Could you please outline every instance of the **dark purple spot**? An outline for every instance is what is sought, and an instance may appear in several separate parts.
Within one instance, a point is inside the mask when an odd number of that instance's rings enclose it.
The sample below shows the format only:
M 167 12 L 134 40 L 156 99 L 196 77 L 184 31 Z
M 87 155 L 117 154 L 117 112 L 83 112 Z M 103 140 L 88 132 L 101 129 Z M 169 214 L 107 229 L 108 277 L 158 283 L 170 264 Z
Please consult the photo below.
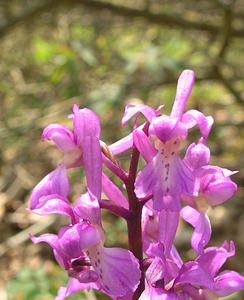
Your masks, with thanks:
M 95 264 L 96 268 L 98 265 L 96 261 Z
M 99 276 L 102 280 L 103 278 L 102 274 L 99 274 Z
M 165 181 L 169 180 L 168 179 L 168 177 L 165 177 Z
M 165 168 L 167 168 L 168 169 L 170 165 L 169 164 L 168 162 L 166 165 L 165 163 Z
M 99 264 L 101 262 L 99 258 L 98 261 Z
M 176 152 L 172 152 L 171 155 L 174 155 L 175 153 Z
M 176 146 L 177 142 L 177 141 L 175 141 L 174 143 Z
M 105 287 L 108 291 L 109 289 L 109 288 L 105 283 Z
M 166 190 L 167 194 L 169 192 L 169 188 L 167 188 Z
M 97 255 L 100 255 L 100 253 L 101 252 L 97 251 Z

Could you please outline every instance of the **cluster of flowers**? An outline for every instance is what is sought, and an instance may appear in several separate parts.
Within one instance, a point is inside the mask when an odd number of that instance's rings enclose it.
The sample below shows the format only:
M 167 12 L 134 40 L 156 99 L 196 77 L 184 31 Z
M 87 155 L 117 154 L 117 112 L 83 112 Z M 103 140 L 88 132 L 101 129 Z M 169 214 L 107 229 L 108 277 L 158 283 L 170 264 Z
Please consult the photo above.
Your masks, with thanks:
M 237 187 L 230 177 L 234 172 L 215 166 L 209 165 L 210 151 L 206 144 L 207 139 L 213 123 L 212 117 L 207 117 L 197 110 L 183 112 L 194 82 L 194 72 L 186 69 L 179 78 L 175 101 L 170 116 L 161 114 L 162 106 L 155 110 L 145 104 L 127 105 L 122 121 L 123 125 L 138 113 L 142 113 L 147 120 L 139 126 L 136 119 L 132 133 L 113 144 L 108 146 L 100 140 L 100 124 L 97 115 L 87 108 L 81 109 L 74 104 L 73 114 L 69 117 L 73 119 L 73 131 L 60 124 L 51 124 L 44 129 L 41 140 L 52 140 L 63 153 L 62 162 L 33 189 L 30 200 L 30 210 L 38 215 L 57 214 L 66 215 L 70 220 L 70 225 L 62 227 L 57 234 L 43 234 L 38 237 L 30 236 L 33 243 L 46 242 L 52 247 L 55 258 L 62 268 L 68 273 L 70 280 L 67 287 L 60 287 L 56 299 L 61 300 L 80 290 L 93 288 L 99 290 L 112 298 L 121 300 L 140 299 L 184 300 L 188 299 L 201 300 L 215 299 L 229 295 L 244 288 L 244 277 L 234 271 L 219 271 L 226 260 L 235 254 L 234 243 L 225 241 L 220 247 L 206 247 L 211 237 L 211 226 L 207 213 L 208 206 L 216 206 L 228 200 L 236 191 Z M 108 248 L 104 246 L 105 234 L 101 220 L 101 208 L 106 209 L 126 220 L 128 225 L 129 250 L 121 248 Z M 174 244 L 173 245 L 180 217 L 193 226 L 191 245 L 197 254 L 194 261 L 183 262 Z M 68 199 L 70 188 L 67 169 L 83 167 L 86 175 L 87 191 L 72 205 Z M 190 144 L 182 160 L 178 154 L 184 142 L 187 138 L 189 129 L 198 125 L 201 136 L 197 143 Z M 128 149 L 132 149 L 129 171 L 124 171 L 115 157 Z M 121 188 L 117 187 L 103 171 L 103 165 L 121 180 Z M 139 155 L 145 162 L 143 168 L 138 170 Z M 127 191 L 128 201 L 124 195 L 123 189 Z M 107 199 L 102 199 L 102 192 Z

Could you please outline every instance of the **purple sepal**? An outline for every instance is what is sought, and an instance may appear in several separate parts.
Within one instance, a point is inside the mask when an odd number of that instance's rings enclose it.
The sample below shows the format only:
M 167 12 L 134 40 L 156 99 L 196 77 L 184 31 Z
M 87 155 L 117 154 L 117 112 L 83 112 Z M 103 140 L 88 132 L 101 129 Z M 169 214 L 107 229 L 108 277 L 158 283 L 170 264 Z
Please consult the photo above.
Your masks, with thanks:
M 102 173 L 102 188 L 104 193 L 108 198 L 108 199 L 112 201 L 117 205 L 127 209 L 129 208 L 129 206 L 128 202 L 125 197 L 121 191 L 106 175 L 107 174 Z
M 182 121 L 186 126 L 189 129 L 197 125 L 198 125 L 199 128 L 202 136 L 204 140 L 206 140 L 210 132 L 214 121 L 212 117 L 210 116 L 207 117 L 200 112 L 196 110 L 190 110 L 183 114 Z
M 94 268 L 99 275 L 101 279 L 101 285 L 104 292 L 112 297 L 122 297 L 131 292 L 131 291 L 135 291 L 139 283 L 140 277 L 141 275 L 138 261 L 130 251 L 125 249 L 119 248 L 112 248 L 99 247 L 89 250 L 92 264 Z
M 149 139 L 142 129 L 138 128 L 137 129 L 133 131 L 133 140 L 136 147 L 146 162 L 150 162 L 157 153 L 157 151 L 150 141 Z
M 63 300 L 70 296 L 71 294 L 75 294 L 79 292 L 79 291 L 93 289 L 99 290 L 100 288 L 98 283 L 93 283 L 95 282 L 89 283 L 82 283 L 77 280 L 78 279 L 72 278 L 71 278 L 67 286 L 68 287 L 61 287 L 59 288 L 57 296 L 56 295 L 55 300 Z
M 178 80 L 176 95 L 176 96 L 172 110 L 171 115 L 172 118 L 176 118 L 180 120 L 181 118 L 186 105 L 186 103 L 193 87 L 195 79 L 194 72 L 191 70 L 184 70 L 181 74 Z
M 191 238 L 191 243 L 192 247 L 198 254 L 202 254 L 203 252 L 204 247 L 206 246 L 210 239 L 211 235 L 211 226 L 210 221 L 208 217 L 205 213 L 199 212 L 191 207 L 189 206 L 185 206 L 181 211 L 181 215 L 185 221 L 189 223 L 194 227 L 194 231 Z
M 199 175 L 201 187 L 201 191 L 207 201 L 211 205 L 218 205 L 226 201 L 230 198 L 236 193 L 237 189 L 237 185 L 230 179 L 229 175 L 226 176 L 226 174 L 232 174 L 231 171 L 217 167 L 213 166 L 206 166 L 201 169 L 201 173 Z
M 142 104 L 137 104 L 139 105 L 128 105 L 126 106 L 124 115 L 122 119 L 122 125 L 124 125 L 135 115 L 140 112 L 150 121 L 152 120 L 152 118 L 157 116 L 157 111 L 150 107 L 146 105 Z
M 74 130 L 74 134 L 76 138 L 76 141 L 79 146 L 83 147 L 84 141 L 84 137 L 87 136 L 93 136 L 99 138 L 100 136 L 100 122 L 98 117 L 97 114 L 89 109 L 85 108 L 83 109 L 79 109 L 79 106 L 75 104 L 73 107 L 73 111 L 74 115 L 73 114 Z
M 158 234 L 158 238 L 160 242 L 164 245 L 164 252 L 166 257 L 169 257 L 175 237 L 179 221 L 179 212 L 175 211 L 167 210 L 161 210 L 159 214 L 159 219 L 158 226 L 159 224 Z
M 190 169 L 194 171 L 208 164 L 210 160 L 210 151 L 208 147 L 202 143 L 197 143 L 199 144 L 192 143 L 188 148 L 185 155 L 184 160 L 184 161 Z
M 233 293 L 237 292 L 241 290 L 244 290 L 244 277 L 238 273 L 234 271 L 230 271 L 226 270 L 218 275 L 215 279 L 215 293 L 220 297 L 224 297 L 228 296 Z
M 206 272 L 208 272 L 212 277 L 216 276 L 216 275 L 229 257 L 231 257 L 235 255 L 235 246 L 233 241 L 231 241 L 229 246 L 227 242 L 224 242 L 222 246 L 220 247 L 210 247 L 204 250 L 204 253 L 197 257 L 196 260 Z M 228 248 L 230 248 L 229 250 L 228 252 Z
M 61 249 L 64 254 L 71 258 L 77 258 L 81 256 L 81 251 L 95 246 L 100 243 L 100 237 L 98 232 L 96 228 L 88 223 L 86 222 L 82 222 L 72 226 L 68 226 L 61 228 L 58 235 L 59 239 L 59 244 Z
M 36 186 L 33 190 L 30 197 L 30 208 L 31 210 L 35 209 L 42 200 L 42 197 L 47 196 L 51 194 L 57 194 L 64 197 L 67 197 L 70 191 L 69 181 L 67 173 L 65 168 L 64 165 L 59 165 L 56 169 L 44 177 Z
M 56 194 L 50 194 L 52 195 L 44 196 L 42 197 L 36 207 L 37 208 L 32 209 L 32 212 L 40 215 L 55 214 L 61 214 L 66 215 L 70 217 L 73 223 L 76 221 L 75 215 L 74 214 L 73 209 L 69 202 L 66 198 Z
M 187 131 L 187 127 L 181 122 L 178 119 L 169 117 L 170 116 L 163 115 L 156 118 L 153 118 L 151 124 L 150 122 L 149 131 L 149 135 L 155 137 L 157 137 L 161 142 L 165 143 L 170 140 L 172 139 L 181 138 L 183 139 L 187 137 L 188 132 Z

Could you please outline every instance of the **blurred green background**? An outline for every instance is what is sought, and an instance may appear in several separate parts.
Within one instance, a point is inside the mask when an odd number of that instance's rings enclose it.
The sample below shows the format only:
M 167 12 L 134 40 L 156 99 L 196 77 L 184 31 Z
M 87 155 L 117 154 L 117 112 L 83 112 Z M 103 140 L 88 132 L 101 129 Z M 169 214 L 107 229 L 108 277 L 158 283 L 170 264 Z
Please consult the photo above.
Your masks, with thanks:
M 164 104 L 166 113 L 170 111 L 174 98 L 177 79 L 183 69 L 194 69 L 196 76 L 196 82 L 187 108 L 196 108 L 216 119 L 208 144 L 212 151 L 212 163 L 240 172 L 232 178 L 239 184 L 239 191 L 231 201 L 208 212 L 214 229 L 211 244 L 219 245 L 226 239 L 236 241 L 237 255 L 227 263 L 226 268 L 232 268 L 240 272 L 244 272 L 244 204 L 243 200 L 244 192 L 243 141 L 244 109 L 244 9 L 243 0 L 170 0 L 133 0 L 96 1 L 90 0 L 0 0 L 0 192 L 0 299 L 34 300 L 41 299 L 53 299 L 58 287 L 66 284 L 67 278 L 62 270 L 55 264 L 50 249 L 45 245 L 32 245 L 28 239 L 28 233 L 55 232 L 65 220 L 58 217 L 39 218 L 26 212 L 30 191 L 39 180 L 55 167 L 62 155 L 50 144 L 39 141 L 42 129 L 50 123 L 63 123 L 71 128 L 71 121 L 66 118 L 74 103 L 92 108 L 100 115 L 102 127 L 102 140 L 109 144 L 128 133 L 131 127 L 121 128 L 120 121 L 126 104 L 143 102 L 153 107 Z M 107 230 L 107 245 L 126 246 L 127 240 L 124 222 L 106 213 L 104 226 Z M 177 244 L 186 259 L 191 259 L 193 255 L 189 243 L 191 229 L 181 224 Z M 84 189 L 78 170 L 71 173 L 73 199 Z M 108 299 L 91 292 L 72 299 Z M 243 296 L 239 294 L 228 298 L 241 300 Z M 128 155 L 123 155 L 121 161 L 125 161 Z M 193 131 L 194 139 L 199 135 Z

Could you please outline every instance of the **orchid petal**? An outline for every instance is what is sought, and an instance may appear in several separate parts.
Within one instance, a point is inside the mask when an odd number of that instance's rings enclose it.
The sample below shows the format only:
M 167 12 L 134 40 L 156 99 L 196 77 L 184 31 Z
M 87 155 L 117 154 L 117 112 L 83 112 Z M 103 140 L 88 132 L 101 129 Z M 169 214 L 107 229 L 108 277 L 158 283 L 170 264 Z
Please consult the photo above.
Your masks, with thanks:
M 149 285 L 151 286 L 157 282 L 158 281 L 164 278 L 166 271 L 166 267 L 165 263 L 166 263 L 163 259 L 159 257 L 155 257 L 155 258 L 152 263 L 149 267 L 146 272 L 146 279 Z
M 111 151 L 113 155 L 117 155 L 123 152 L 124 152 L 129 149 L 132 148 L 133 144 L 133 136 L 131 132 L 130 134 L 126 136 L 118 141 L 114 143 L 109 146 L 108 146 L 110 151 Z
M 242 290 L 244 290 L 244 276 L 243 276 L 238 273 L 234 271 L 230 271 L 226 270 L 218 275 L 215 279 L 215 293 L 220 297 L 225 297 L 235 292 Z
M 220 269 L 229 257 L 231 257 L 235 255 L 235 247 L 233 242 L 231 240 L 230 245 L 230 250 L 228 253 L 228 245 L 229 244 L 225 243 L 220 247 L 210 247 L 204 250 L 204 253 L 199 256 L 196 260 L 203 269 L 207 272 L 213 277 L 218 273 Z
M 171 117 L 176 118 L 180 120 L 181 118 L 186 105 L 186 103 L 193 87 L 195 79 L 194 72 L 191 70 L 184 70 L 181 74 L 178 80 L 177 87 L 176 96 L 172 110 L 171 115 Z
M 149 134 L 153 136 L 155 136 L 161 141 L 164 143 L 174 138 L 186 138 L 187 136 L 187 129 L 185 125 L 177 119 L 175 118 L 170 118 L 169 116 L 163 115 L 152 119 L 152 121 L 149 127 Z
M 138 197 L 141 198 L 148 196 L 150 193 L 153 194 L 153 202 L 154 206 L 153 208 L 159 211 L 163 209 L 167 209 L 175 211 L 180 211 L 180 198 L 182 193 L 189 195 L 194 195 L 195 182 L 195 178 L 192 173 L 186 165 L 180 159 L 176 154 L 169 162 L 165 163 L 164 159 L 159 152 L 153 159 L 150 163 L 149 163 L 138 173 L 135 184 L 135 192 Z
M 135 115 L 139 112 L 140 112 L 146 117 L 148 121 L 151 121 L 153 117 L 157 116 L 157 111 L 150 107 L 146 105 L 142 104 L 137 104 L 139 105 L 128 105 L 126 106 L 124 115 L 122 119 L 122 125 L 124 125 Z
M 119 248 L 106 248 L 100 245 L 96 246 L 98 247 L 93 247 L 93 249 L 89 249 L 89 253 L 91 262 L 95 270 L 96 270 L 100 277 L 103 290 L 110 296 L 119 297 L 125 296 L 128 292 L 135 291 L 139 283 L 140 277 L 140 271 L 139 264 L 137 260 L 131 252 L 125 249 Z
M 201 143 L 195 144 L 196 143 L 192 143 L 188 148 L 186 154 L 184 158 L 184 161 L 190 169 L 195 170 L 196 170 L 199 168 L 208 164 L 210 160 L 210 152 L 209 148 L 205 145 Z
M 101 198 L 102 182 L 101 183 L 102 169 L 102 157 L 100 144 L 98 138 L 94 136 L 87 136 L 84 138 L 83 151 L 83 156 L 86 175 L 87 180 L 87 184 L 89 192 L 98 200 Z
M 138 128 L 137 129 L 133 131 L 133 140 L 136 147 L 141 154 L 143 158 L 144 158 L 146 162 L 150 162 L 157 153 L 157 151 L 152 144 L 147 136 L 142 129 Z
M 210 221 L 207 215 L 196 210 L 189 206 L 185 206 L 181 211 L 181 215 L 185 221 L 189 223 L 194 227 L 194 231 L 192 235 L 191 242 L 192 248 L 199 254 L 203 253 L 203 250 L 206 245 L 209 241 L 211 236 L 211 226 Z
M 237 185 L 231 180 L 229 176 L 226 177 L 225 174 L 229 173 L 232 171 L 227 172 L 226 168 L 224 170 L 218 167 L 212 166 L 207 166 L 202 168 L 202 172 L 200 173 L 201 189 L 204 196 L 210 205 L 217 205 L 222 203 L 226 201 L 234 195 L 237 190 Z
M 100 289 L 98 283 L 90 282 L 92 283 L 82 283 L 77 280 L 78 279 L 72 278 L 71 278 L 67 286 L 68 287 L 61 287 L 59 288 L 57 296 L 56 295 L 55 300 L 63 300 L 70 296 L 71 294 L 75 294 L 80 291 L 83 290 L 95 289 L 99 290 Z
M 106 175 L 107 174 L 102 173 L 102 188 L 105 195 L 107 196 L 109 200 L 111 200 L 117 205 L 127 209 L 129 208 L 128 202 L 125 197 L 121 191 Z
M 196 110 L 190 110 L 183 114 L 182 121 L 186 126 L 188 129 L 193 127 L 197 125 L 199 127 L 202 137 L 206 140 L 210 132 L 214 121 L 212 117 L 210 116 L 206 117 L 205 115 L 200 112 Z
M 159 240 L 164 246 L 165 252 L 165 256 L 168 257 L 172 248 L 173 242 L 175 238 L 176 233 L 179 221 L 179 212 L 176 211 L 166 210 L 163 209 L 159 214 Z
M 29 236 L 31 240 L 34 244 L 43 242 L 48 244 L 48 245 L 52 247 L 54 255 L 57 261 L 64 269 L 68 267 L 68 257 L 63 254 L 60 247 L 58 239 L 58 236 L 54 234 L 49 234 L 43 234 L 38 237 L 36 237 L 30 234 L 30 236 Z
M 51 124 L 45 128 L 42 134 L 42 140 L 52 140 L 57 146 L 60 150 L 64 152 L 68 152 L 74 150 L 76 147 L 74 133 L 73 135 L 72 131 L 65 126 L 60 124 Z
M 179 267 L 180 269 L 183 264 L 183 262 L 175 246 L 173 245 L 171 249 L 171 253 L 170 254 L 171 258 L 178 267 Z
M 214 282 L 212 277 L 196 262 L 191 261 L 184 264 L 183 263 L 181 270 L 180 269 L 179 274 L 174 283 L 174 286 L 181 284 L 185 284 L 188 283 L 192 285 L 197 285 L 205 287 L 211 289 L 213 289 L 214 285 Z
M 75 214 L 85 221 L 89 221 L 91 223 L 101 226 L 101 218 L 100 209 L 98 201 L 94 201 L 94 200 L 90 194 L 88 193 L 81 195 L 81 196 L 78 200 L 74 208 Z
M 237 189 L 237 185 L 233 182 L 224 182 L 218 183 L 216 182 L 215 184 L 211 184 L 208 188 L 208 189 L 204 191 L 204 196 L 210 204 L 214 206 L 217 205 L 221 204 L 226 201 L 230 198 L 236 193 Z
M 77 144 L 82 147 L 83 147 L 84 141 L 84 137 L 87 136 L 95 137 L 99 138 L 100 136 L 100 124 L 99 119 L 96 113 L 87 108 L 81 109 L 79 109 L 78 105 L 74 105 L 73 107 L 74 117 L 73 115 L 74 121 L 74 134 L 77 140 Z
M 65 215 L 70 216 L 73 222 L 75 221 L 75 217 L 72 206 L 71 205 L 66 198 L 56 194 L 51 194 L 53 195 L 44 196 L 38 204 L 35 209 L 32 210 L 32 212 L 40 215 L 57 214 L 61 214 Z
M 96 228 L 95 227 L 90 225 L 86 222 L 82 222 L 75 225 L 63 227 L 59 232 L 59 243 L 63 253 L 69 257 L 73 258 L 77 258 L 81 256 L 81 251 L 93 247 L 99 243 L 100 243 L 100 237 L 98 232 Z
M 30 208 L 31 210 L 35 209 L 38 205 L 38 204 L 43 196 L 47 196 L 51 194 L 59 194 L 60 196 L 67 197 L 70 191 L 69 182 L 66 170 L 64 166 L 65 165 L 59 165 L 56 169 L 44 177 L 36 186 L 33 190 L 30 197 Z

